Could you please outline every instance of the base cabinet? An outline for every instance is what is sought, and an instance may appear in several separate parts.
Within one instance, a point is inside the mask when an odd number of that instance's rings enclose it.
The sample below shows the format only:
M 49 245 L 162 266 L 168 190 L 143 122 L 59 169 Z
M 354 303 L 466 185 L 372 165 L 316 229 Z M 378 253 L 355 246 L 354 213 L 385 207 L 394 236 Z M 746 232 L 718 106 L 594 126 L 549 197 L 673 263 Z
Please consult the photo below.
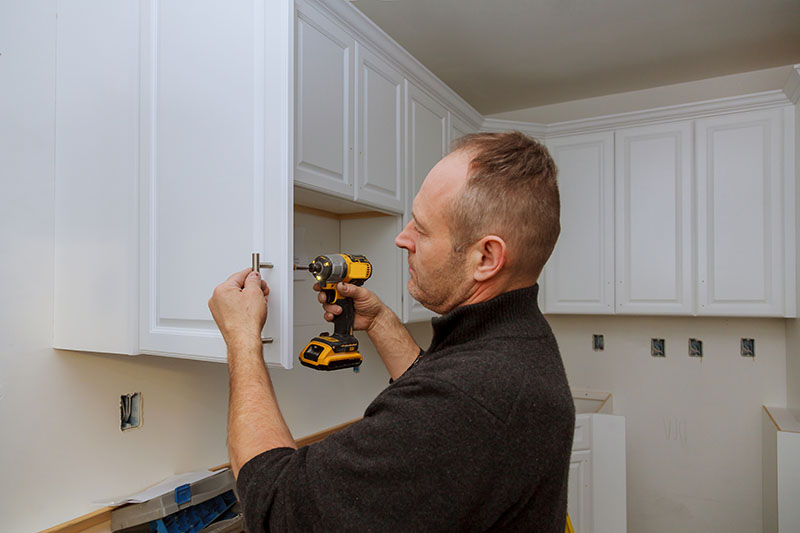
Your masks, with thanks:
M 570 461 L 568 484 L 568 513 L 576 532 L 585 533 L 608 533 L 625 532 L 627 528 L 625 436 L 625 418 L 621 416 L 595 413 L 593 414 L 577 414 L 572 454 Z

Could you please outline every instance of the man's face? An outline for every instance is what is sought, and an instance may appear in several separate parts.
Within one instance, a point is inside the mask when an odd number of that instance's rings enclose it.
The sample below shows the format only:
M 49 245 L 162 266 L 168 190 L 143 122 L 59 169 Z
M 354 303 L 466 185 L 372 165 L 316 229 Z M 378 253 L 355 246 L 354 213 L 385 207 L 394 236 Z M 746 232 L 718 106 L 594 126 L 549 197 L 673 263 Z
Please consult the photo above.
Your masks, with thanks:
M 448 220 L 452 200 L 461 194 L 466 182 L 470 158 L 466 152 L 455 152 L 442 159 L 428 174 L 413 203 L 411 220 L 395 240 L 396 245 L 407 250 L 410 277 L 408 285 L 409 294 L 426 307 L 442 315 L 462 302 L 470 280 L 463 259 L 464 254 L 454 253 Z

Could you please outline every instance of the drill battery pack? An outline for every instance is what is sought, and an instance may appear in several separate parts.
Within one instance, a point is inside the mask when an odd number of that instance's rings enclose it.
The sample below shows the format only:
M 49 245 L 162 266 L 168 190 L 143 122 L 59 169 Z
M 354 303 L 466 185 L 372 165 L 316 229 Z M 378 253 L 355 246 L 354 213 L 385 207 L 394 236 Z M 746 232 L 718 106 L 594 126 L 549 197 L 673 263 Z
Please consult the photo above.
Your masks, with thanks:
M 361 355 L 358 351 L 358 341 L 353 335 L 344 336 L 336 334 L 332 336 L 324 334 L 312 339 L 306 346 L 299 358 L 302 365 L 319 370 L 335 370 L 360 366 L 363 360 Z

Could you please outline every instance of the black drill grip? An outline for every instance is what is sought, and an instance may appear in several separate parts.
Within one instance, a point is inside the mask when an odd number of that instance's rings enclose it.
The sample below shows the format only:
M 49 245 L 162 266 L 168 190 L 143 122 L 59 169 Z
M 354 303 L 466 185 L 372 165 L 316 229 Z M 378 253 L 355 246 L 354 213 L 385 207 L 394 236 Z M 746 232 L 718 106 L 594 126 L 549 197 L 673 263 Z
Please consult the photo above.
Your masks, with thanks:
M 352 335 L 355 317 L 354 303 L 352 298 L 344 298 L 337 301 L 337 303 L 342 307 L 342 313 L 334 316 L 334 333 L 341 335 Z

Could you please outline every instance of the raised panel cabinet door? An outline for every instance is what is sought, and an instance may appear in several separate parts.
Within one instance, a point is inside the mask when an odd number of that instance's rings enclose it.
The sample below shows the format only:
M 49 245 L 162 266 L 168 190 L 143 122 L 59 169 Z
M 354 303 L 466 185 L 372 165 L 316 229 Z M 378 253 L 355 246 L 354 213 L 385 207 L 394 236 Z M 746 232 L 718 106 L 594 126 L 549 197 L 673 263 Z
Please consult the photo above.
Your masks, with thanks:
M 692 251 L 692 129 L 691 122 L 684 121 L 618 130 L 615 135 L 615 157 L 616 287 L 615 296 L 617 313 L 690 315 L 694 313 Z
M 295 155 L 295 181 L 316 189 L 352 198 L 354 194 L 353 184 L 354 100 L 353 77 L 354 67 L 355 41 L 350 35 L 328 18 L 314 8 L 303 2 L 297 2 L 296 25 L 296 57 L 295 76 L 296 80 Z
M 698 202 L 697 206 L 699 291 L 698 314 L 713 315 L 784 316 L 784 185 L 782 163 L 783 136 L 782 109 L 771 109 L 704 119 L 696 121 L 696 158 L 698 182 Z
M 404 206 L 404 108 L 403 77 L 400 72 L 365 47 L 357 45 L 357 68 L 358 136 L 357 181 L 356 200 L 402 213 Z
M 591 485 L 591 450 L 572 451 L 570 461 L 568 479 L 568 514 L 572 523 L 574 530 L 581 533 L 589 533 L 593 532 Z
M 556 138 L 548 141 L 547 146 L 559 170 L 558 179 L 561 203 L 561 232 L 553 253 L 545 267 L 546 282 L 542 282 L 546 313 L 614 314 L 614 135 L 612 131 Z
M 411 219 L 413 200 L 428 173 L 447 152 L 448 128 L 448 113 L 447 109 L 411 83 L 406 82 L 407 92 L 406 100 L 407 106 L 407 159 L 407 190 L 404 224 L 408 223 Z M 411 297 L 407 289 L 409 277 L 407 257 L 407 252 L 403 251 L 403 276 L 404 285 L 403 302 L 405 322 L 422 321 L 437 316 Z
M 227 349 L 206 304 L 214 288 L 234 272 L 249 268 L 253 251 L 275 267 L 261 270 L 264 278 L 270 284 L 269 315 L 264 335 L 274 340 L 263 349 L 267 362 L 291 366 L 291 206 L 289 121 L 291 105 L 290 65 L 292 5 L 239 0 L 222 4 L 210 1 L 178 0 L 145 4 L 142 31 L 140 164 L 141 202 L 140 220 L 141 252 L 140 349 L 147 353 L 225 362 Z

